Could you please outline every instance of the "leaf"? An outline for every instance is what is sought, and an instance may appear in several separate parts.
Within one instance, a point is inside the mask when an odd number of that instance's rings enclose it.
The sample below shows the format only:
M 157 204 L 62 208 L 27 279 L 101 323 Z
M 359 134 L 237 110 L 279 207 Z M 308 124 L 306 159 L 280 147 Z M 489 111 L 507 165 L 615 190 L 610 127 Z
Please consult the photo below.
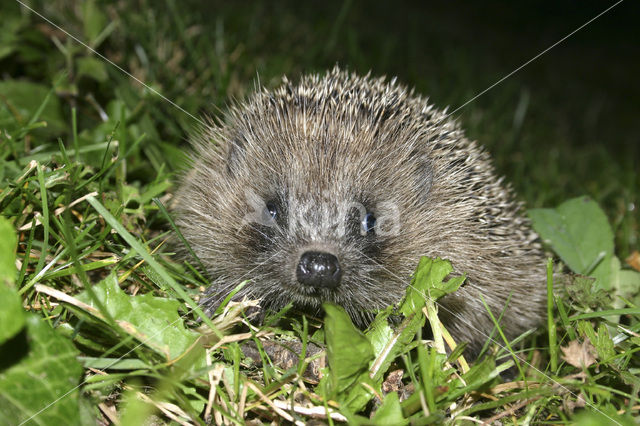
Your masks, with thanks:
M 609 332 L 606 325 L 601 323 L 598 328 L 597 339 L 595 343 L 596 348 L 599 359 L 606 363 L 610 362 L 616 355 L 613 341 L 610 336 Z
M 587 368 L 596 362 L 595 353 L 595 347 L 591 344 L 589 340 L 584 340 L 581 345 L 577 340 L 572 340 L 567 347 L 561 347 L 563 354 L 562 358 L 568 363 L 577 368 Z
M 25 320 L 20 298 L 13 287 L 16 278 L 17 272 L 15 264 L 15 254 L 17 242 L 16 232 L 10 222 L 5 218 L 0 215 L 0 344 L 1 344 L 16 334 L 19 330 L 23 328 Z
M 373 374 L 373 378 L 376 383 L 381 380 L 391 364 L 397 356 L 406 351 L 407 345 L 412 342 L 418 330 L 425 326 L 426 318 L 421 312 L 413 314 L 403 320 L 400 325 L 393 329 L 389 325 L 388 320 L 391 310 L 387 309 L 377 315 L 375 319 L 365 334 L 370 341 L 372 345 L 375 357 L 371 370 Z
M 465 280 L 464 276 L 451 278 L 447 281 L 443 281 L 453 270 L 450 262 L 439 258 L 435 259 L 423 257 L 420 261 L 411 284 L 407 289 L 405 298 L 400 303 L 398 310 L 406 316 L 405 320 L 393 330 L 388 323 L 388 319 L 393 310 L 388 309 L 379 313 L 367 331 L 366 334 L 372 343 L 376 359 L 372 365 L 373 378 L 376 383 L 380 381 L 393 360 L 401 353 L 405 351 L 407 346 L 414 338 L 418 330 L 425 326 L 426 318 L 421 311 L 425 303 L 426 294 L 434 300 L 457 290 Z
M 34 112 L 38 110 L 51 90 L 50 87 L 26 81 L 6 80 L 0 82 L 0 128 L 15 129 L 17 123 L 21 126 L 25 126 L 33 116 Z M 55 95 L 51 95 L 39 116 L 39 120 L 47 122 L 47 130 L 40 130 L 48 134 L 61 132 L 66 126 L 61 111 L 61 105 L 59 99 Z
M 565 202 L 555 209 L 533 209 L 528 211 L 534 228 L 544 241 L 551 246 L 560 257 L 574 272 L 594 277 L 598 286 L 604 289 L 610 289 L 611 271 L 611 260 L 614 248 L 614 236 L 605 214 L 595 202 L 587 197 L 578 197 Z
M 388 319 L 392 308 L 387 308 L 387 309 L 377 314 L 374 320 L 366 331 L 365 334 L 372 345 L 373 353 L 377 356 L 380 354 L 394 337 L 394 330 L 389 326 Z
M 615 296 L 613 304 L 614 307 L 619 308 L 626 306 L 624 299 L 630 300 L 637 305 L 640 304 L 640 273 L 634 270 L 622 270 L 619 259 L 616 256 L 612 256 L 612 286 Z
M 595 426 L 612 425 L 614 424 L 622 426 L 637 426 L 637 422 L 629 415 L 621 415 L 617 413 L 612 409 L 603 404 L 599 406 L 598 410 L 585 410 L 580 412 L 577 416 L 572 419 L 572 424 L 583 426 Z
M 382 404 L 376 412 L 372 420 L 376 424 L 383 425 L 381 424 L 392 425 L 404 425 L 408 424 L 408 420 L 403 417 L 402 410 L 399 400 L 398 394 L 395 392 L 390 392 L 385 396 Z
M 60 335 L 41 319 L 34 315 L 27 315 L 25 333 L 18 334 L 15 338 L 0 347 L 0 424 L 17 424 L 28 421 L 32 416 L 38 416 L 33 423 L 45 425 L 54 424 L 79 424 L 79 392 L 77 387 L 83 371 L 81 366 L 76 359 L 78 352 L 70 341 Z
M 368 370 L 369 363 L 373 358 L 373 349 L 370 343 L 363 333 L 354 326 L 350 318 L 343 308 L 326 302 L 323 306 L 326 313 L 325 320 L 325 336 L 327 347 L 327 358 L 330 369 L 332 390 L 339 393 L 351 386 L 362 372 Z
M 89 44 L 93 46 L 106 24 L 107 19 L 96 4 L 96 0 L 90 0 L 82 2 L 82 12 L 84 27 L 84 33 Z
M 93 57 L 82 57 L 77 60 L 77 76 L 85 76 L 89 78 L 93 79 L 99 82 L 104 82 L 108 80 L 108 75 L 106 67 L 103 61 Z
M 154 258 L 140 242 L 130 233 L 125 228 L 98 200 L 93 197 L 88 197 L 87 200 L 116 232 L 141 256 L 150 267 L 154 269 L 166 284 L 177 294 L 178 294 L 185 303 L 202 318 L 203 322 L 208 325 L 211 329 L 218 337 L 222 337 L 220 333 L 207 316 L 202 311 L 195 301 L 193 301 L 185 291 L 159 263 Z
M 588 277 L 581 275 L 568 275 L 562 277 L 564 284 L 564 288 L 568 297 L 568 301 L 572 304 L 576 304 L 584 310 L 598 309 L 607 306 L 611 304 L 610 293 L 596 286 L 594 278 Z
M 0 10 L 2 14 L 2 31 L 0 31 L 0 59 L 7 57 L 15 51 L 20 39 L 19 31 L 23 26 L 23 22 L 24 20 L 20 13 L 19 4 L 16 2 L 12 3 L 5 2 Z
M 94 357 L 81 356 L 77 358 L 82 363 L 85 368 L 91 368 L 103 370 L 109 369 L 112 370 L 125 370 L 146 369 L 150 368 L 150 365 L 139 359 L 133 358 L 112 358 L 102 357 L 98 358 Z
M 123 329 L 135 338 L 165 357 L 168 362 L 175 361 L 189 350 L 196 351 L 198 367 L 204 365 L 204 348 L 196 342 L 201 335 L 185 328 L 183 320 L 178 313 L 181 304 L 173 299 L 156 297 L 150 294 L 135 296 L 130 296 L 120 289 L 116 275 L 112 274 L 92 288 L 95 295 L 105 308 L 112 318 L 119 322 Z M 93 306 L 94 302 L 86 290 L 76 298 Z
M 16 291 L 8 287 L 4 284 L 0 284 L 0 344 L 2 344 L 13 336 L 24 327 L 25 318 L 24 317 L 24 311 L 22 310 L 20 298 Z
M 328 389 L 329 395 L 324 395 L 338 400 L 348 412 L 359 412 L 372 399 L 375 386 L 369 375 L 369 364 L 374 356 L 371 344 L 362 332 L 355 327 L 348 315 L 342 307 L 324 302 L 323 307 L 326 313 L 325 320 L 325 334 L 327 349 L 327 359 L 329 366 L 329 376 Z
M 407 316 L 420 310 L 424 307 L 426 298 L 429 297 L 435 300 L 445 295 L 453 292 L 457 290 L 467 277 L 464 276 L 451 278 L 448 282 L 443 280 L 454 270 L 450 262 L 439 258 L 433 259 L 426 257 L 422 257 L 420 261 L 410 285 L 407 289 L 406 295 L 399 308 L 400 312 Z

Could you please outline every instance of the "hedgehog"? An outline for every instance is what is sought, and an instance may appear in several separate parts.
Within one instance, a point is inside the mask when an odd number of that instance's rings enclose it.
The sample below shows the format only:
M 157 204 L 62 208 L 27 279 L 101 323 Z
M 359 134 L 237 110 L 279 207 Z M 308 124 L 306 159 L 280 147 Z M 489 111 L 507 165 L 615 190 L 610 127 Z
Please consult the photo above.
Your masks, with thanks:
M 510 339 L 537 325 L 543 316 L 546 297 L 544 258 L 537 237 L 509 185 L 497 176 L 488 153 L 465 136 L 455 119 L 394 79 L 359 75 L 335 68 L 327 73 L 302 76 L 296 84 L 285 77 L 275 90 L 257 89 L 247 100 L 231 105 L 224 119 L 208 122 L 193 139 L 192 167 L 182 178 L 176 197 L 177 224 L 211 282 L 200 303 L 209 316 L 242 281 L 249 280 L 232 298 L 257 298 L 263 311 L 280 309 L 290 303 L 299 311 L 312 315 L 321 314 L 323 301 L 341 305 L 356 323 L 364 328 L 378 311 L 401 300 L 421 256 L 448 258 L 457 274 L 468 277 L 458 291 L 439 300 L 439 317 L 456 340 L 468 343 L 468 353 L 477 353 L 494 327 L 483 300 L 497 317 L 502 314 L 501 327 Z

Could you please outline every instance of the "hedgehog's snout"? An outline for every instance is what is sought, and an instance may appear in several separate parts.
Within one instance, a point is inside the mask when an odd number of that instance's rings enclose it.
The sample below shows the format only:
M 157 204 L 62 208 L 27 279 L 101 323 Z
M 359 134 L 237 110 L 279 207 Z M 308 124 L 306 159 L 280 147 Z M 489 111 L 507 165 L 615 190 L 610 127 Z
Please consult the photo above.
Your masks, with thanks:
M 328 252 L 314 251 L 306 251 L 301 256 L 296 269 L 296 278 L 300 284 L 318 289 L 322 288 L 333 289 L 339 286 L 342 276 L 342 270 L 339 262 L 336 256 Z

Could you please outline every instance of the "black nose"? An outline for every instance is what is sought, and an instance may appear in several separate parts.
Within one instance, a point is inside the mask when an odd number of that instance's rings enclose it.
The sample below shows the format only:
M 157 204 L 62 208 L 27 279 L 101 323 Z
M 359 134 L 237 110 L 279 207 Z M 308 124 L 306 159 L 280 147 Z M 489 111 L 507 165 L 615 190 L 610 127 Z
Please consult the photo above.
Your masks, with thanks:
M 330 253 L 314 251 L 307 251 L 301 255 L 299 262 L 296 269 L 296 275 L 298 282 L 303 285 L 318 288 L 336 288 L 340 283 L 342 272 L 337 257 Z

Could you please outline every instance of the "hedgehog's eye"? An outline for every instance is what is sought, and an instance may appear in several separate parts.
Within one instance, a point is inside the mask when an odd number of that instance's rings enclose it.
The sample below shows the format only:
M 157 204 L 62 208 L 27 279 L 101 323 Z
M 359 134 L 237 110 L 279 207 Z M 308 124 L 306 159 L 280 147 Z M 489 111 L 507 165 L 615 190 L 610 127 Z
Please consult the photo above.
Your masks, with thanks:
M 276 219 L 277 213 L 277 208 L 274 202 L 268 202 L 265 207 L 265 211 L 272 219 Z
M 263 211 L 262 216 L 265 222 L 266 223 L 270 223 L 276 220 L 278 213 L 276 204 L 273 202 L 267 202 Z
M 376 220 L 375 216 L 371 213 L 367 213 L 362 219 L 361 224 L 361 231 L 362 235 L 366 235 L 374 232 L 375 224 L 376 224 Z

